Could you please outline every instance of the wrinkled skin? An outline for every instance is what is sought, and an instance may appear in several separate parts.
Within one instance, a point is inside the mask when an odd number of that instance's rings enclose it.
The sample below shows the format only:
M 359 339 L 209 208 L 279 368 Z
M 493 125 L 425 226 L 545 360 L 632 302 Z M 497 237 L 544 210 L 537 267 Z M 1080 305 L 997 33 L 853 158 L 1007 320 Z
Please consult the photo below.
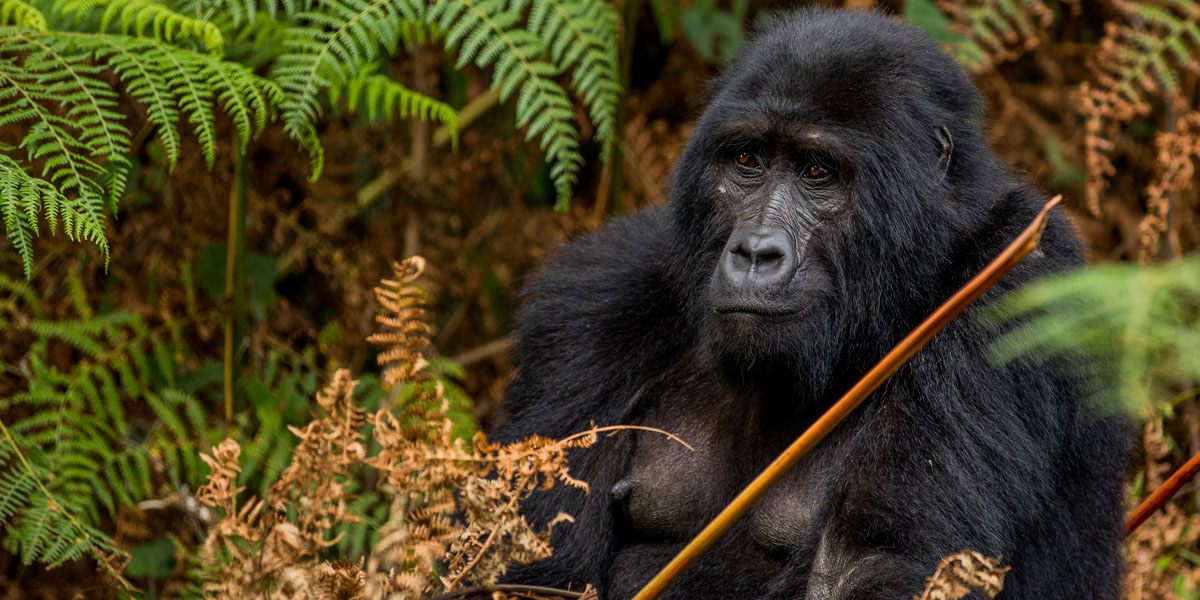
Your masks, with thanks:
M 554 529 L 552 559 L 510 570 L 509 581 L 564 587 L 595 583 L 606 600 L 629 599 L 759 471 L 906 333 L 996 255 L 1035 215 L 1045 198 L 1002 164 L 981 137 L 977 92 L 953 61 L 919 31 L 873 14 L 808 11 L 783 16 L 753 40 L 714 85 L 709 102 L 673 172 L 669 204 L 614 221 L 607 230 L 565 245 L 528 288 L 512 355 L 517 372 L 506 401 L 507 419 L 491 437 L 506 441 L 537 433 L 558 438 L 596 425 L 637 424 L 670 430 L 695 446 L 694 453 L 653 432 L 623 432 L 571 455 L 572 473 L 590 482 L 590 494 L 561 486 L 530 498 L 524 511 L 537 524 L 566 510 L 577 522 Z M 978 306 L 950 324 L 794 469 L 662 596 L 666 598 L 913 598 L 943 556 L 968 548 L 1003 558 L 1012 567 L 1002 599 L 1118 599 L 1119 595 L 1122 479 L 1129 430 L 1123 419 L 1091 414 L 1081 397 L 1069 364 L 991 363 L 986 349 L 997 333 L 972 316 Z M 1037 253 L 1013 270 L 979 304 L 1036 277 L 1081 263 L 1077 239 L 1063 215 L 1054 214 Z

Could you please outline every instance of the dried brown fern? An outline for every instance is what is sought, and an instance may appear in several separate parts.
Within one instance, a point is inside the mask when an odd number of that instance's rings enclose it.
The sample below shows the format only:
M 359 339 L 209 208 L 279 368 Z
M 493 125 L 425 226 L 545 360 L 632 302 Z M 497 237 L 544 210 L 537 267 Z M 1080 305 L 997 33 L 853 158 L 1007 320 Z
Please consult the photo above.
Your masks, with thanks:
M 1136 118 L 1151 113 L 1154 101 L 1180 105 L 1179 72 L 1200 70 L 1197 56 L 1200 51 L 1200 5 L 1191 0 L 1114 0 L 1114 4 L 1126 19 L 1124 23 L 1106 23 L 1106 33 L 1092 62 L 1093 83 L 1083 83 L 1079 91 L 1082 115 L 1085 121 L 1085 151 L 1088 176 L 1086 198 L 1090 210 L 1096 215 L 1100 215 L 1100 197 L 1104 190 L 1106 179 L 1117 172 L 1111 157 L 1113 141 L 1121 129 Z
M 376 320 L 384 329 L 368 337 L 368 341 L 385 347 L 376 360 L 384 368 L 383 377 L 385 386 L 390 388 L 401 382 L 413 381 L 417 379 L 428 380 L 420 374 L 428 364 L 424 354 L 430 346 L 432 328 L 427 319 L 425 291 L 415 282 L 422 276 L 426 267 L 425 259 L 418 255 L 393 264 L 396 280 L 383 280 L 380 286 L 375 288 L 375 296 L 385 311 L 376 315 Z
M 990 558 L 974 551 L 967 550 L 944 557 L 935 572 L 929 579 L 925 591 L 914 600 L 958 600 L 976 591 L 985 598 L 994 598 L 1003 588 L 1005 575 L 1012 567 L 1000 567 L 1000 558 Z
M 1182 246 L 1178 238 L 1178 230 L 1170 226 L 1171 217 L 1178 212 L 1173 207 L 1174 198 L 1179 194 L 1192 188 L 1195 181 L 1195 161 L 1200 159 L 1200 111 L 1194 111 L 1177 120 L 1175 130 L 1158 134 L 1156 141 L 1158 177 L 1146 188 L 1147 202 L 1147 213 L 1138 226 L 1138 255 L 1140 259 L 1147 260 L 1159 257 L 1162 238 L 1167 236 L 1167 245 L 1173 258 L 1182 255 Z
M 1195 552 L 1200 541 L 1200 515 L 1184 508 L 1188 502 L 1177 497 L 1150 515 L 1144 523 L 1130 534 L 1126 541 L 1125 600 L 1183 600 L 1192 597 L 1183 592 L 1196 589 L 1200 584 L 1200 567 L 1181 557 L 1170 561 L 1163 558 Z M 1163 430 L 1163 420 L 1159 418 L 1150 421 L 1144 426 L 1142 440 L 1144 481 L 1141 487 L 1145 490 L 1154 490 L 1163 484 L 1172 469 L 1172 449 Z M 1133 498 L 1135 503 L 1142 498 Z
M 218 599 L 253 597 L 289 599 L 348 600 L 363 598 L 416 598 L 478 584 L 491 584 L 510 565 L 549 557 L 549 527 L 571 518 L 563 514 L 543 531 L 534 530 L 519 513 L 520 502 L 537 490 L 552 487 L 557 481 L 586 491 L 588 485 L 569 476 L 566 451 L 594 444 L 599 428 L 558 441 L 536 436 L 510 445 L 491 445 L 481 433 L 469 444 L 453 435 L 444 386 L 431 375 L 425 353 L 431 344 L 422 291 L 415 283 L 423 272 L 424 260 L 415 257 L 395 265 L 396 277 L 375 290 L 384 310 L 377 320 L 385 328 L 370 339 L 386 346 L 380 358 L 386 388 L 408 392 L 394 395 L 398 403 L 368 415 L 354 403 L 355 382 L 341 369 L 317 399 L 324 414 L 303 428 L 290 428 L 300 439 L 289 466 L 271 488 L 265 501 L 249 498 L 244 505 L 238 503 L 239 445 L 229 438 L 203 459 L 213 468 L 208 483 L 198 491 L 197 499 L 223 513 L 206 540 L 202 559 L 209 579 L 205 584 L 205 596 Z M 322 560 L 325 551 L 337 543 L 339 525 L 358 519 L 347 510 L 347 486 L 356 465 L 377 468 L 382 490 L 391 498 L 389 518 L 367 563 Z M 362 430 L 370 423 L 380 452 L 368 458 Z
M 337 543 L 338 537 L 329 535 L 339 524 L 358 520 L 346 507 L 349 497 L 345 490 L 351 467 L 367 458 L 359 430 L 365 421 L 363 411 L 353 403 L 354 382 L 346 370 L 339 370 L 317 399 L 326 414 L 303 428 L 289 428 L 300 438 L 290 465 L 271 487 L 265 502 L 252 498 L 239 509 L 237 497 L 243 489 L 235 485 L 239 470 L 240 445 L 228 438 L 217 447 L 212 456 L 201 455 L 213 470 L 208 482 L 196 496 L 207 505 L 220 509 L 224 516 L 209 533 L 202 555 L 212 579 L 204 585 L 206 597 L 228 599 L 256 596 L 286 599 L 346 600 L 361 597 L 362 583 L 355 587 L 349 584 L 361 577 L 346 573 L 346 566 L 319 560 L 321 551 Z
M 480 432 L 469 446 L 452 435 L 451 421 L 446 416 L 449 407 L 442 385 L 431 377 L 424 353 L 430 346 L 430 329 L 425 322 L 424 295 L 414 283 L 423 273 L 424 261 L 415 257 L 395 265 L 396 279 L 375 290 L 386 312 L 376 318 L 385 329 L 369 338 L 388 347 L 378 360 L 385 371 L 385 385 L 411 384 L 413 388 L 404 403 L 392 410 L 381 410 L 375 415 L 374 432 L 382 450 L 367 463 L 379 469 L 388 493 L 393 497 L 389 519 L 380 532 L 380 540 L 367 567 L 369 590 L 407 598 L 443 591 L 451 591 L 463 585 L 492 583 L 511 564 L 542 560 L 550 555 L 549 530 L 535 532 L 518 512 L 519 503 L 537 489 L 552 486 L 556 480 L 586 490 L 587 485 L 568 476 L 566 450 L 594 444 L 595 434 L 558 441 L 535 437 L 505 446 L 489 444 Z M 447 575 L 439 576 L 436 567 L 445 564 Z

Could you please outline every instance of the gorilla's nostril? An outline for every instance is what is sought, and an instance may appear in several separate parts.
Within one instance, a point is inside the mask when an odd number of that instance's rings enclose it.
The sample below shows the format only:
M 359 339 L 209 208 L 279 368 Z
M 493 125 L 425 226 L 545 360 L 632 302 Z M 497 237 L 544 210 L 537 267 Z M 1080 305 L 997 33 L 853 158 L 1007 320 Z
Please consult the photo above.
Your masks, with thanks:
M 780 261 L 783 259 L 783 254 L 780 250 L 773 249 L 757 252 L 756 262 L 760 264 L 765 263 L 772 263 Z

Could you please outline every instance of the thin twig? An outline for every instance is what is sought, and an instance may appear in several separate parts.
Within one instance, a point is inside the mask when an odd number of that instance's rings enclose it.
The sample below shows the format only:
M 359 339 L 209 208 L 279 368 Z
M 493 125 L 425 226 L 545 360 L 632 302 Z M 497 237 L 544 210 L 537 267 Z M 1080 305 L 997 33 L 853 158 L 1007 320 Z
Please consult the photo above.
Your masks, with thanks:
M 558 441 L 560 444 L 567 442 L 592 434 L 609 431 L 632 430 L 642 430 L 661 434 L 685 447 L 690 451 L 694 451 L 694 447 L 684 441 L 680 438 L 673 434 L 664 430 L 652 427 L 633 425 L 614 425 L 612 426 L 597 427 L 571 435 Z
M 555 596 L 565 599 L 581 599 L 584 593 L 548 587 L 516 584 L 494 584 L 490 585 L 472 587 L 445 593 L 428 599 L 429 600 L 452 600 L 466 598 L 482 594 L 491 594 L 495 592 L 506 592 L 531 595 L 535 594 L 549 596 Z
M 1131 513 L 1127 519 L 1127 533 L 1130 533 L 1142 524 L 1150 515 L 1173 497 L 1185 484 L 1193 479 L 1200 471 L 1200 452 L 1193 456 Z
M 494 340 L 461 353 L 454 357 L 454 361 L 464 368 L 476 363 L 506 352 L 512 345 L 512 339 L 508 337 L 498 339 Z

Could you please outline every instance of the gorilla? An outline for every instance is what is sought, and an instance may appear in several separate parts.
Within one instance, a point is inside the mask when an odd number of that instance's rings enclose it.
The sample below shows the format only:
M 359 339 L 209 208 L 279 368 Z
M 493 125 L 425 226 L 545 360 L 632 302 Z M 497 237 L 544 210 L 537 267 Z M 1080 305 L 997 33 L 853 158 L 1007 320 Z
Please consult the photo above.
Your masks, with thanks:
M 598 425 L 628 424 L 661 428 L 694 445 L 694 452 L 653 431 L 621 431 L 571 455 L 572 474 L 591 483 L 589 493 L 563 486 L 532 496 L 523 509 L 533 524 L 543 524 L 563 510 L 576 521 L 553 529 L 551 559 L 509 570 L 506 581 L 576 588 L 593 583 L 605 600 L 629 599 L 765 466 L 920 321 L 996 256 L 1035 216 L 1046 198 L 1000 161 L 983 139 L 978 92 L 950 57 L 920 31 L 877 14 L 808 10 L 779 16 L 753 39 L 714 83 L 705 109 L 673 171 L 667 206 L 646 209 L 562 247 L 528 287 L 511 355 L 516 371 L 494 441 L 539 434 L 558 438 Z M 910 599 L 920 592 L 942 556 L 973 549 L 1011 565 L 1002 599 L 1117 599 L 1120 592 L 1123 480 L 1130 429 L 1122 417 L 1096 412 L 1083 403 L 1083 381 L 1066 361 L 995 364 L 986 356 L 1000 328 L 978 318 L 978 307 L 1033 278 L 1081 264 L 1078 240 L 1065 216 L 1055 213 L 1038 249 L 961 317 L 952 322 L 833 432 L 665 592 L 664 598 Z

